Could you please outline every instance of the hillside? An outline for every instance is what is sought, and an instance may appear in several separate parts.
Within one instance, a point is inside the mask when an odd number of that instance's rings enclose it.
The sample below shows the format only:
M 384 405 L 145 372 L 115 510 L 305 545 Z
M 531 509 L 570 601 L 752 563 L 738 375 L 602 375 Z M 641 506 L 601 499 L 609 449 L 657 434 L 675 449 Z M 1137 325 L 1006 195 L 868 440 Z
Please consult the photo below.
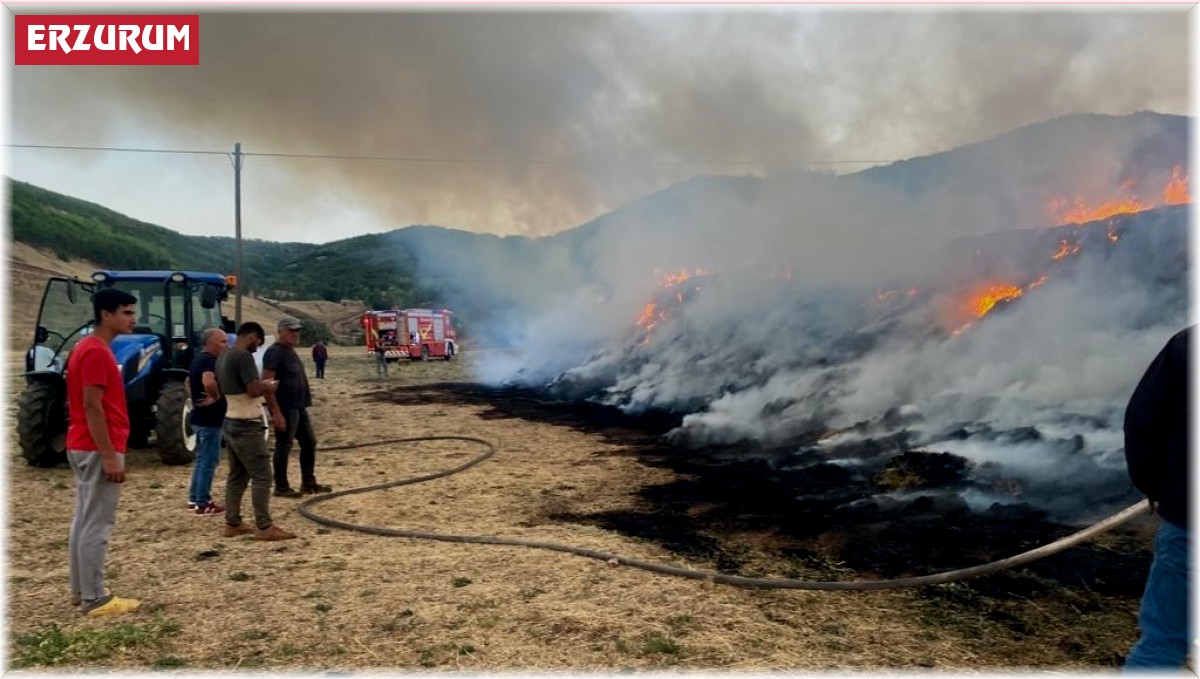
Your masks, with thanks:
M 62 259 L 49 250 L 18 242 L 9 244 L 8 260 L 9 274 L 9 328 L 7 340 L 9 349 L 23 351 L 29 346 L 46 280 L 51 276 L 73 276 L 87 279 L 93 271 L 104 267 L 90 261 L 81 259 Z M 357 316 L 365 309 L 361 303 L 354 301 L 341 302 L 309 301 L 276 302 L 248 296 L 243 298 L 243 320 L 259 322 L 271 333 L 279 318 L 284 315 L 292 315 L 325 326 L 341 342 L 354 343 Z M 234 313 L 234 301 L 232 297 L 225 305 L 226 315 L 232 317 Z
M 326 326 L 336 342 L 344 344 L 361 344 L 361 330 L 359 320 L 362 314 L 368 308 L 359 300 L 344 300 L 340 302 L 331 302 L 322 300 L 308 301 L 275 301 L 263 299 L 263 302 L 271 305 L 280 312 L 288 314 L 304 319 L 312 319 Z
M 47 278 L 53 276 L 88 278 L 92 272 L 103 267 L 89 261 L 80 259 L 62 259 L 49 250 L 18 242 L 9 244 L 8 262 L 9 272 L 9 321 L 8 346 L 10 350 L 26 350 L 31 341 L 41 299 Z M 245 297 L 243 301 L 243 320 L 259 322 L 269 329 L 273 328 L 278 319 L 284 312 L 275 306 L 252 297 Z M 227 315 L 232 317 L 234 304 L 231 297 L 226 310 Z M 325 315 L 313 314 L 319 320 L 325 320 Z
M 611 297 L 663 269 L 717 268 L 734 261 L 807 270 L 814 276 L 853 275 L 827 266 L 838 258 L 816 254 L 809 235 L 845 231 L 844 207 L 854 205 L 862 243 L 843 246 L 897 251 L 890 259 L 898 262 L 915 241 L 901 232 L 905 227 L 944 240 L 1015 228 L 1047 226 L 1046 203 L 1060 199 L 1102 200 L 1118 185 L 1150 198 L 1174 166 L 1184 165 L 1190 121 L 1187 117 L 1144 112 L 1126 116 L 1072 115 L 1018 129 L 978 143 L 841 176 L 798 172 L 759 177 L 700 176 L 652 193 L 579 226 L 545 238 L 503 237 L 421 224 L 322 244 L 246 241 L 243 286 L 249 294 L 277 300 L 359 300 L 366 308 L 445 307 L 455 310 L 460 332 L 488 343 L 511 343 L 542 310 L 572 306 L 576 295 Z M 185 236 L 89 203 L 10 179 L 12 240 L 44 248 L 65 259 L 88 258 L 109 267 L 183 268 L 234 272 L 234 239 L 221 236 Z M 876 234 L 892 241 L 872 242 Z
M 52 275 L 86 277 L 99 267 L 93 263 L 83 260 L 64 260 L 56 256 L 50 251 L 19 242 L 9 243 L 8 261 L 9 277 L 9 313 L 8 346 L 13 349 L 24 349 L 30 344 L 46 279 Z
M 201 237 L 185 236 L 169 229 L 137 220 L 92 203 L 49 191 L 26 183 L 9 179 L 12 240 L 48 249 L 61 258 L 88 259 L 114 269 L 184 269 L 232 272 L 235 266 L 234 239 L 229 237 Z M 245 277 L 254 293 L 268 289 L 280 275 L 273 269 L 281 262 L 290 262 L 302 257 L 316 246 L 309 244 L 246 240 L 245 245 Z
M 142 222 L 98 205 L 10 179 L 8 183 L 13 242 L 39 247 L 62 259 L 85 259 L 111 269 L 182 269 L 234 273 L 236 269 L 235 238 L 222 236 L 186 236 L 163 227 Z M 378 247 L 376 235 L 322 246 L 305 243 L 282 243 L 251 239 L 244 241 L 244 269 L 241 283 L 249 294 L 281 299 L 365 300 L 371 307 L 388 308 L 398 303 L 409 307 L 425 300 L 413 281 L 411 263 Z

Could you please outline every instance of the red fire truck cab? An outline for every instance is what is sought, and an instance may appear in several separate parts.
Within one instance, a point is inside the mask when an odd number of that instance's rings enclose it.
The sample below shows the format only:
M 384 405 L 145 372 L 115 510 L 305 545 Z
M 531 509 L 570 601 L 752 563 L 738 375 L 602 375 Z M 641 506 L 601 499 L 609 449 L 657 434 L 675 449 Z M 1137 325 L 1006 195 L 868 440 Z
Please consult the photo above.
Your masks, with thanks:
M 440 357 L 451 361 L 459 350 L 457 334 L 451 322 L 452 311 L 444 309 L 395 309 L 382 311 L 368 311 L 362 315 L 361 321 L 365 337 L 367 354 L 374 354 L 378 345 L 383 345 L 387 359 L 405 358 L 427 360 L 432 357 Z

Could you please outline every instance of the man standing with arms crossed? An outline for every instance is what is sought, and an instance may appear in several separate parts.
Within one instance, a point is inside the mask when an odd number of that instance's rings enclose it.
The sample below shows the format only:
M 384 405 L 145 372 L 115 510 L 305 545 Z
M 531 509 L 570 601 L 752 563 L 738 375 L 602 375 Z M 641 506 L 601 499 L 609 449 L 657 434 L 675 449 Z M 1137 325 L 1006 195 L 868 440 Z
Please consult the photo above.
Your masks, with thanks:
M 296 351 L 302 326 L 296 318 L 284 317 L 277 324 L 278 333 L 275 344 L 266 351 L 263 358 L 263 379 L 278 379 L 279 386 L 275 395 L 279 408 L 272 410 L 274 428 L 277 435 L 274 457 L 275 496 L 284 497 L 299 497 L 304 494 L 331 493 L 331 487 L 318 484 L 315 475 L 315 451 L 317 443 L 311 421 L 306 409 L 312 405 L 311 393 L 303 364 Z M 293 439 L 300 445 L 299 459 L 301 476 L 301 487 L 299 491 L 290 487 L 287 475 L 288 458 Z
M 125 475 L 124 459 L 130 428 L 122 374 L 110 345 L 115 335 L 131 333 L 137 319 L 134 308 L 137 298 L 123 291 L 109 288 L 93 294 L 94 329 L 91 334 L 81 339 L 70 353 L 66 373 L 69 420 L 66 445 L 67 457 L 76 481 L 76 503 L 69 535 L 69 570 L 73 604 L 80 605 L 82 614 L 91 617 L 127 614 L 138 609 L 140 600 L 113 596 L 104 585 L 106 555 L 109 539 L 115 524 L 116 509 Z
M 188 506 L 190 512 L 197 516 L 213 516 L 223 514 L 226 508 L 212 501 L 211 489 L 216 468 L 219 462 L 222 427 L 226 412 L 226 401 L 218 386 L 215 373 L 216 360 L 227 349 L 228 341 L 225 331 L 220 328 L 213 327 L 205 330 L 202 336 L 203 350 L 196 358 L 191 367 L 188 380 L 190 393 L 193 403 L 190 420 L 197 438 L 196 455 L 189 492 Z
M 295 538 L 294 534 L 282 530 L 272 522 L 269 507 L 272 480 L 271 459 L 264 437 L 262 399 L 266 399 L 273 412 L 278 410 L 273 398 L 278 382 L 260 379 L 252 355 L 265 340 L 264 330 L 257 322 L 245 322 L 238 329 L 235 345 L 222 354 L 216 364 L 216 374 L 219 386 L 227 401 L 224 438 L 229 452 L 229 472 L 226 485 L 226 520 L 222 535 L 229 538 L 253 533 L 256 540 L 274 541 Z M 250 485 L 256 530 L 242 522 L 241 505 L 246 486 Z

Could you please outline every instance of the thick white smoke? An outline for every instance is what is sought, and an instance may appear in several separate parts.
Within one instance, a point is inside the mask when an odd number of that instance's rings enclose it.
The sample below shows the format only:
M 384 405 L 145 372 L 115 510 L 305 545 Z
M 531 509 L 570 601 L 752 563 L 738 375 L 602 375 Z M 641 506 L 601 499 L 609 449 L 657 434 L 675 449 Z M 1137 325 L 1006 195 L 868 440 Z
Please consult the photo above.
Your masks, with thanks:
M 541 245 L 542 261 L 525 269 L 517 287 L 536 286 L 544 306 L 526 307 L 505 331 L 512 344 L 482 363 L 478 377 L 486 382 L 544 388 L 555 398 L 600 402 L 629 412 L 666 411 L 683 419 L 667 437 L 679 446 L 756 445 L 825 451 L 832 459 L 856 440 L 894 441 L 892 454 L 915 448 L 956 453 L 976 463 L 976 477 L 1047 509 L 1074 508 L 1101 494 L 1108 501 L 1124 491 L 1121 428 L 1124 404 L 1145 367 L 1169 336 L 1187 323 L 1187 208 L 1167 207 L 1085 226 L 1057 227 L 1044 206 L 1056 194 L 1093 200 L 1104 181 L 1079 169 L 1084 156 L 1112 189 L 1142 181 L 1141 196 L 1152 205 L 1178 157 L 1166 154 L 1155 167 L 1144 149 L 1187 131 L 1179 119 L 1149 116 L 1099 120 L 1087 117 L 1047 124 L 1075 131 L 1064 144 L 1031 156 L 1032 141 L 1045 142 L 1047 130 L 1002 138 L 987 145 L 857 176 L 789 175 L 766 180 L 708 178 L 683 184 Z M 976 319 L 967 304 L 974 287 L 995 280 L 1022 287 L 1025 293 Z M 665 288 L 662 272 L 708 272 Z M 656 304 L 653 330 L 634 324 L 649 303 Z M 1044 185 L 1034 189 L 1020 170 L 1033 167 Z M 1053 260 L 1063 240 L 1080 250 Z M 987 202 L 1013 206 L 1008 210 L 972 211 Z M 979 158 L 1007 163 L 996 168 Z M 840 437 L 816 441 L 834 430 Z

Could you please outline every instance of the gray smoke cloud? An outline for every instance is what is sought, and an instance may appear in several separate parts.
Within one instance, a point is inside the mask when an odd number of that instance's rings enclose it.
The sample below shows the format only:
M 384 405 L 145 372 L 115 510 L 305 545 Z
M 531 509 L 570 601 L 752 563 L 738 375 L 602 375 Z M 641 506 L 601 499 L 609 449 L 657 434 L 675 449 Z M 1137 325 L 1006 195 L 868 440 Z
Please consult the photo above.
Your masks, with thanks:
M 600 402 L 633 413 L 660 410 L 683 416 L 668 438 L 679 446 L 786 446 L 859 462 L 865 441 L 876 454 L 918 448 L 956 453 L 977 464 L 977 477 L 1005 490 L 972 490 L 972 503 L 1024 500 L 1074 519 L 1125 499 L 1121 425 L 1125 403 L 1143 370 L 1168 337 L 1187 323 L 1187 208 L 1168 207 L 1079 226 L 1063 226 L 1050 204 L 1057 195 L 1097 204 L 1108 198 L 1134 198 L 1159 207 L 1172 173 L 1186 167 L 1187 119 L 1144 114 L 1120 118 L 1079 116 L 1057 120 L 938 156 L 849 176 L 794 174 L 763 180 L 707 179 L 678 186 L 548 242 L 542 251 L 558 262 L 578 254 L 568 277 L 539 278 L 533 265 L 524 273 L 549 293 L 550 306 L 526 313 L 504 333 L 513 343 L 479 367 L 482 381 L 537 387 L 560 399 Z M 1024 294 L 980 319 L 972 304 L 981 289 L 997 284 L 1020 286 Z M 674 286 L 664 286 L 662 271 L 702 273 Z M 1079 250 L 1056 258 L 1065 243 Z
M 1186 111 L 1186 22 L 1168 12 L 863 13 L 791 9 L 740 13 L 675 10 L 619 12 L 470 12 L 202 14 L 201 67 L 194 68 L 14 69 L 12 107 L 16 140 L 103 144 L 143 124 L 165 131 L 178 146 L 222 149 L 238 138 L 248 150 L 403 157 L 429 160 L 409 163 L 249 159 L 248 165 L 281 216 L 302 214 L 305 208 L 341 201 L 361 207 L 384 227 L 430 222 L 474 231 L 536 235 L 561 231 L 645 194 L 700 173 L 743 173 L 765 176 L 802 169 L 819 160 L 895 160 L 951 148 L 1058 115 L 1085 111 L 1120 114 L 1141 110 Z M 462 159 L 481 162 L 435 162 L 431 159 Z

